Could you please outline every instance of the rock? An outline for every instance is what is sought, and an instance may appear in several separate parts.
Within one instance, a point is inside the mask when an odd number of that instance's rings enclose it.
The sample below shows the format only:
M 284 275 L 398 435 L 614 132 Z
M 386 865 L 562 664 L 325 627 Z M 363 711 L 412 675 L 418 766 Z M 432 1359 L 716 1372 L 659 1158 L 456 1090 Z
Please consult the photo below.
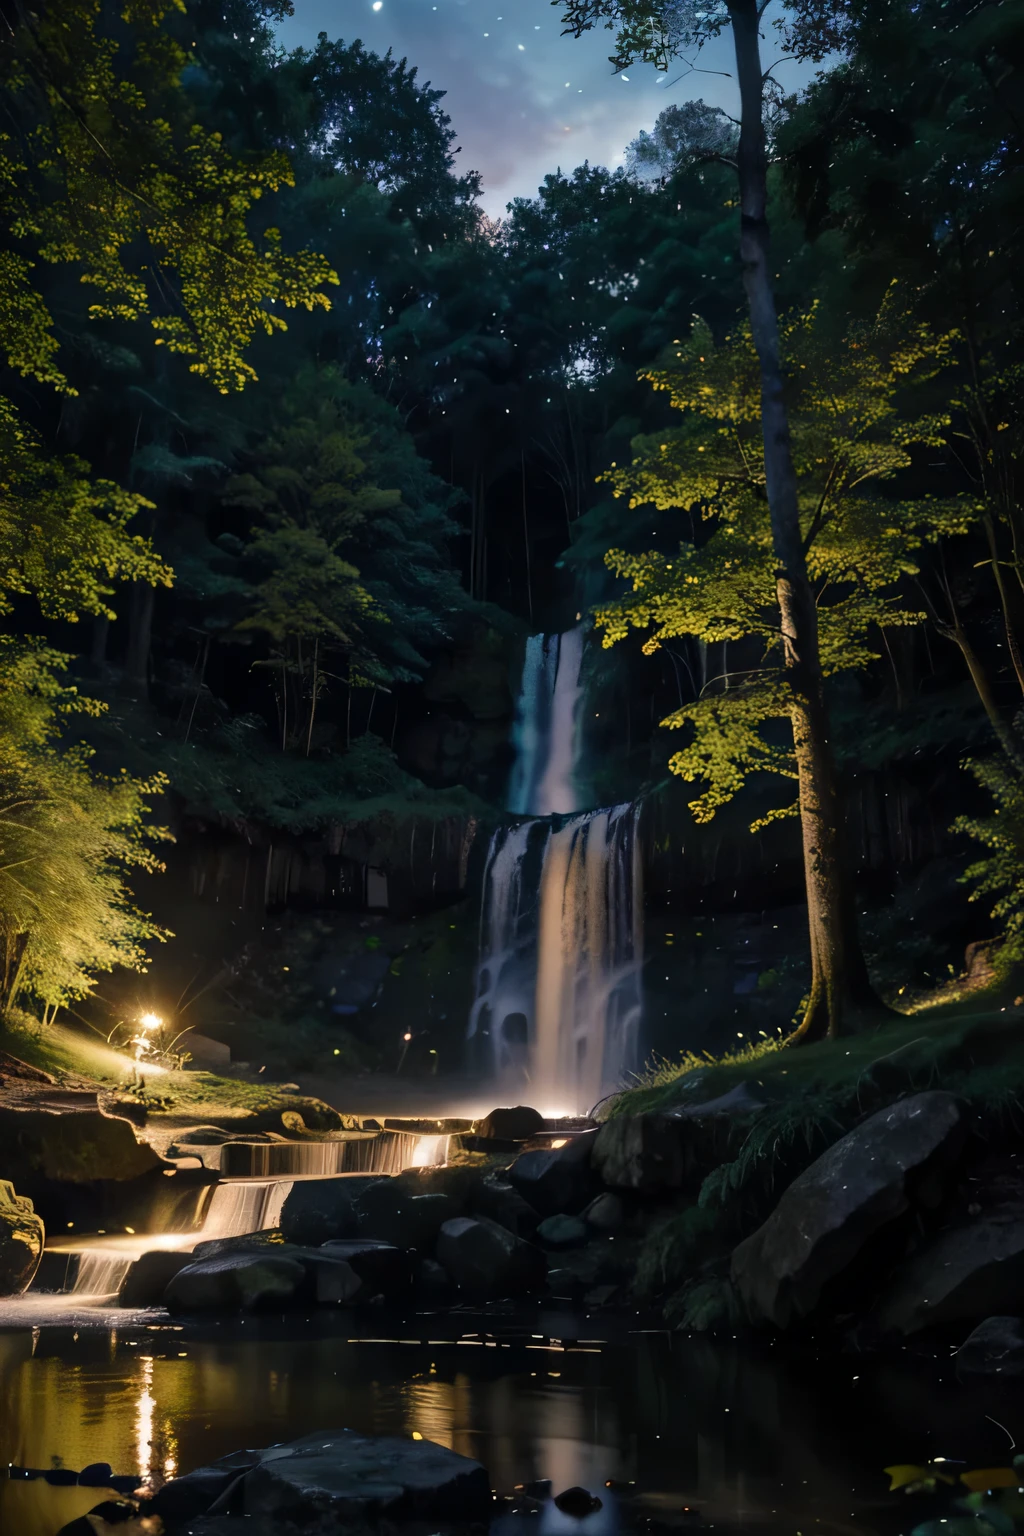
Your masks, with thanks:
M 34 1277 L 41 1261 L 45 1237 L 43 1221 L 34 1212 L 32 1201 L 16 1194 L 12 1184 L 0 1179 L 0 1296 L 18 1295 L 25 1291 Z
M 582 1293 L 582 1285 L 575 1273 L 568 1269 L 559 1268 L 549 1270 L 547 1278 L 547 1289 L 557 1299 L 576 1300 Z
M 583 1487 L 574 1486 L 557 1495 L 553 1501 L 555 1506 L 560 1512 L 577 1520 L 582 1520 L 603 1508 L 602 1500 Z
M 557 1248 L 578 1247 L 584 1244 L 590 1235 L 587 1225 L 580 1217 L 563 1214 L 558 1214 L 544 1219 L 537 1228 L 537 1238 L 547 1246 Z
M 178 1251 L 154 1250 L 141 1255 L 131 1266 L 118 1294 L 118 1305 L 125 1308 L 142 1308 L 160 1305 L 167 1287 L 180 1271 L 194 1261 L 191 1253 Z
M 245 1475 L 245 1470 L 212 1465 L 200 1467 L 165 1484 L 154 1496 L 150 1503 L 152 1512 L 168 1523 L 186 1522 L 208 1513 L 212 1505 Z
M 92 1463 L 84 1467 L 78 1474 L 78 1486 L 94 1488 L 110 1488 L 113 1470 L 109 1463 Z
M 401 1298 L 410 1290 L 412 1279 L 412 1267 L 409 1254 L 405 1251 L 386 1243 L 368 1237 L 329 1241 L 320 1251 L 324 1256 L 342 1260 L 349 1264 L 365 1285 L 368 1295 L 382 1295 L 389 1300 Z
M 541 1251 L 524 1242 L 502 1226 L 485 1218 L 460 1217 L 445 1223 L 437 1241 L 437 1258 L 463 1293 L 472 1299 L 486 1299 L 523 1294 L 544 1287 L 547 1268 L 546 1258 Z
M 478 1123 L 475 1134 L 482 1139 L 495 1139 L 503 1141 L 524 1141 L 545 1131 L 545 1119 L 537 1110 L 527 1106 L 520 1105 L 515 1107 L 494 1109 Z
M 1005 1218 L 998 1213 L 950 1226 L 931 1240 L 897 1271 L 893 1285 L 877 1311 L 877 1322 L 883 1331 L 910 1334 L 934 1325 L 973 1322 L 993 1315 L 1010 1314 L 1024 1295 L 1024 1212 Z
M 872 1115 L 825 1152 L 790 1185 L 765 1223 L 733 1251 L 730 1278 L 747 1320 L 784 1327 L 813 1311 L 826 1284 L 846 1268 L 873 1234 L 906 1211 L 915 1198 L 931 1204 L 961 1150 L 966 1134 L 963 1111 L 954 1095 L 935 1090 L 909 1097 Z
M 57 1536 L 97 1536 L 101 1532 L 117 1530 L 120 1536 L 149 1536 L 145 1526 L 140 1522 L 138 1508 L 133 1502 L 120 1500 L 104 1502 L 96 1506 L 85 1515 L 62 1527 Z
M 605 1122 L 597 1131 L 593 1155 L 593 1167 L 603 1182 L 611 1188 L 650 1191 L 682 1188 L 691 1169 L 691 1160 L 684 1116 L 663 1114 L 618 1115 Z
M 297 1179 L 282 1206 L 280 1222 L 282 1234 L 286 1242 L 315 1246 L 331 1240 L 354 1236 L 356 1229 L 356 1213 L 344 1178 Z
M 430 1305 L 443 1305 L 452 1301 L 454 1297 L 455 1289 L 453 1282 L 442 1264 L 431 1258 L 424 1258 L 417 1263 L 414 1273 L 413 1285 L 417 1301 Z
M 563 1148 L 525 1152 L 518 1157 L 508 1170 L 508 1181 L 542 1216 L 566 1212 L 575 1213 L 585 1206 L 592 1194 L 591 1154 L 595 1151 L 601 1132 L 585 1132 L 568 1140 Z
M 220 1146 L 235 1138 L 232 1133 L 220 1127 L 203 1125 L 190 1128 L 176 1136 L 175 1141 L 176 1146 Z
M 172 1314 L 202 1311 L 258 1310 L 289 1305 L 303 1288 L 308 1273 L 303 1265 L 291 1257 L 274 1257 L 260 1253 L 238 1253 L 205 1258 L 187 1265 L 174 1276 L 163 1294 L 163 1304 Z
M 420 1248 L 432 1245 L 444 1223 L 458 1214 L 454 1202 L 444 1193 L 411 1194 L 394 1180 L 383 1180 L 366 1188 L 359 1199 L 357 1207 L 357 1223 L 360 1234 L 379 1239 L 401 1248 Z
M 363 1525 L 374 1520 L 483 1521 L 490 1515 L 493 1504 L 488 1474 L 480 1464 L 427 1440 L 415 1441 L 392 1437 L 367 1437 L 345 1430 L 310 1435 L 293 1443 L 269 1449 L 245 1479 L 243 1501 L 246 1513 L 280 1516 L 302 1526 L 331 1521 L 331 1528 Z
M 585 1221 L 590 1227 L 599 1232 L 614 1232 L 621 1227 L 625 1219 L 625 1206 L 620 1196 L 609 1192 L 598 1196 L 588 1205 L 582 1214 Z
M 959 1348 L 956 1357 L 956 1371 L 959 1378 L 964 1379 L 978 1375 L 1000 1375 L 1016 1377 L 1024 1374 L 1024 1319 L 1018 1316 L 993 1316 L 978 1325 Z
M 104 1114 L 97 1108 L 60 1112 L 41 1109 L 24 1110 L 0 1108 L 0 1145 L 3 1149 L 3 1172 L 17 1185 L 30 1188 L 39 1178 L 81 1185 L 100 1180 L 126 1181 L 169 1166 L 148 1144 L 138 1141 L 133 1126 L 125 1119 Z
M 538 1212 L 512 1185 L 493 1175 L 484 1179 L 471 1198 L 471 1214 L 489 1217 L 518 1236 L 528 1238 L 535 1234 L 540 1218 Z
M 318 1304 L 348 1306 L 372 1299 L 370 1289 L 366 1283 L 346 1260 L 325 1258 L 312 1266 L 314 1275 L 316 1300 Z
M 192 1251 L 192 1262 L 225 1255 L 261 1253 L 269 1250 L 273 1256 L 281 1256 L 285 1251 L 277 1229 L 266 1229 L 262 1231 L 216 1239 L 210 1239 L 195 1244 Z

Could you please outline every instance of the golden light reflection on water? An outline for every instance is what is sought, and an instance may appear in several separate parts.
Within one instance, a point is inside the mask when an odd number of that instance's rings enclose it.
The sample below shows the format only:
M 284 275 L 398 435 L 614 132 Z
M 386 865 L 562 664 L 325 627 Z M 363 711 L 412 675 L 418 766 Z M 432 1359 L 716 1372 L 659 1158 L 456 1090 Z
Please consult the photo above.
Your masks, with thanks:
M 184 1340 L 179 1329 L 122 1326 L 117 1335 L 59 1328 L 0 1332 L 0 1465 L 81 1467 L 100 1461 L 155 1482 L 246 1446 L 268 1445 L 320 1429 L 420 1436 L 482 1461 L 503 1493 L 535 1478 L 602 1489 L 607 1479 L 639 1479 L 647 1497 L 701 1505 L 708 1524 L 754 1519 L 784 1531 L 816 1526 L 820 1536 L 851 1536 L 850 1463 L 866 1488 L 865 1465 L 882 1467 L 896 1443 L 912 1457 L 919 1449 L 896 1438 L 906 1424 L 918 1425 L 932 1450 L 961 1443 L 953 1432 L 938 1434 L 947 1394 L 909 1392 L 892 1370 L 869 1399 L 863 1387 L 865 1367 L 858 1362 L 854 1423 L 841 1432 L 834 1377 L 822 1372 L 797 1381 L 775 1363 L 696 1340 L 632 1337 L 625 1348 L 605 1351 L 598 1340 L 556 1342 L 540 1334 L 508 1344 L 489 1337 L 369 1341 L 313 1332 L 283 1337 L 272 1322 L 251 1319 Z M 100 1491 L 0 1480 L 0 1531 L 5 1536 L 49 1536 L 103 1499 Z M 979 1465 L 995 1464 L 996 1449 L 978 1446 Z M 880 1441 L 870 1454 L 862 1443 L 869 1433 Z

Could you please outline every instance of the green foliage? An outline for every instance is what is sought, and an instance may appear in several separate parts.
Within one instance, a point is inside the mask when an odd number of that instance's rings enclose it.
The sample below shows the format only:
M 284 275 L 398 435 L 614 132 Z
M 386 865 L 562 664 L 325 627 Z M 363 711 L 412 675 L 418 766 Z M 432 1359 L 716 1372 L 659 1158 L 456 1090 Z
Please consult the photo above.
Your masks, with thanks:
M 693 1206 L 651 1225 L 647 1231 L 638 1258 L 633 1285 L 638 1296 L 649 1299 L 681 1285 L 684 1280 L 691 1278 L 697 1268 L 721 1246 L 712 1242 L 719 1225 L 719 1213 L 700 1206 Z
M 123 774 L 108 780 L 93 773 L 85 747 L 57 749 L 56 740 L 64 716 L 83 706 L 73 690 L 57 681 L 67 657 L 5 639 L 0 645 L 0 1012 L 6 1012 L 24 995 L 52 1008 L 87 995 L 93 989 L 95 973 L 118 965 L 144 969 L 146 940 L 167 936 L 133 906 L 123 878 L 132 867 L 150 871 L 161 867 L 148 843 L 166 834 L 147 826 L 148 797 L 161 789 L 161 781 L 138 782 Z
M 1005 971 L 1024 961 L 1024 782 L 1002 759 L 970 760 L 968 765 L 977 782 L 990 794 L 993 804 L 989 816 L 960 816 L 954 824 L 954 831 L 970 836 L 986 850 L 984 856 L 971 863 L 963 873 L 963 882 L 973 885 L 970 900 L 993 899 L 989 914 L 1003 927 L 1003 937 L 998 952 L 999 967 Z
M 607 471 L 617 497 L 628 497 L 630 508 L 681 509 L 690 514 L 692 535 L 671 558 L 656 550 L 635 554 L 612 548 L 606 563 L 633 586 L 631 594 L 596 610 L 607 647 L 634 628 L 649 631 L 644 653 L 651 654 L 670 639 L 690 635 L 704 644 L 756 640 L 755 665 L 723 678 L 721 691 L 703 694 L 662 721 L 668 729 L 691 728 L 691 742 L 669 760 L 673 773 L 708 786 L 690 806 L 697 820 L 706 822 L 759 770 L 797 777 L 790 745 L 765 727 L 791 714 L 790 682 L 783 664 L 775 563 L 760 442 L 760 379 L 756 356 L 746 327 L 717 348 L 707 326 L 697 321 L 690 339 L 647 376 L 685 416 L 681 425 L 635 440 L 633 463 Z M 938 336 L 909 319 L 894 287 L 872 324 L 851 324 L 837 337 L 816 306 L 784 325 L 793 448 L 808 569 L 817 595 L 821 662 L 825 676 L 866 667 L 877 655 L 871 634 L 881 626 L 917 624 L 924 615 L 899 600 L 899 582 L 916 573 L 919 547 L 942 534 L 962 530 L 970 514 L 966 499 L 883 494 L 876 488 L 910 466 L 912 448 L 938 442 L 947 420 L 941 413 L 907 414 L 902 401 L 910 383 L 921 385 L 951 364 L 955 335 Z M 755 826 L 797 809 L 793 806 L 770 813 Z

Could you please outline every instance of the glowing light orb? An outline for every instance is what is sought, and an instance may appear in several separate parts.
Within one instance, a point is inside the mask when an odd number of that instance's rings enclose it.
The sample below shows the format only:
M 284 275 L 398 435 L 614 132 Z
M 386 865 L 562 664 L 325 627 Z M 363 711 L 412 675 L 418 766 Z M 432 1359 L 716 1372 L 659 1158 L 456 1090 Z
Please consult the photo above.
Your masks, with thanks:
M 151 1012 L 147 1012 L 141 1016 L 139 1023 L 141 1028 L 148 1031 L 158 1028 L 162 1022 L 159 1016 Z

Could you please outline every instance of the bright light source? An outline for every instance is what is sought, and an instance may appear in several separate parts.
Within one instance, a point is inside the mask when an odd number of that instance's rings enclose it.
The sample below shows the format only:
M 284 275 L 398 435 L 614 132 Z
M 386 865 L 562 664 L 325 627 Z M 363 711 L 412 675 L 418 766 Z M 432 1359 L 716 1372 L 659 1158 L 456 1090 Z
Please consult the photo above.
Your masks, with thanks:
M 568 1138 L 562 1138 L 551 1141 L 550 1145 L 551 1149 L 560 1149 L 567 1145 Z
M 418 1168 L 437 1166 L 446 1164 L 449 1138 L 443 1135 L 438 1136 L 426 1136 L 418 1138 L 412 1156 L 411 1167 Z
M 147 1012 L 141 1016 L 139 1023 L 141 1028 L 148 1031 L 158 1028 L 162 1022 L 159 1016 L 151 1012 Z
M 406 1042 L 410 1042 L 412 1038 L 411 1032 L 406 1032 L 403 1036 L 403 1040 Z
M 382 8 L 383 0 L 373 0 L 372 9 L 375 12 L 379 12 Z

